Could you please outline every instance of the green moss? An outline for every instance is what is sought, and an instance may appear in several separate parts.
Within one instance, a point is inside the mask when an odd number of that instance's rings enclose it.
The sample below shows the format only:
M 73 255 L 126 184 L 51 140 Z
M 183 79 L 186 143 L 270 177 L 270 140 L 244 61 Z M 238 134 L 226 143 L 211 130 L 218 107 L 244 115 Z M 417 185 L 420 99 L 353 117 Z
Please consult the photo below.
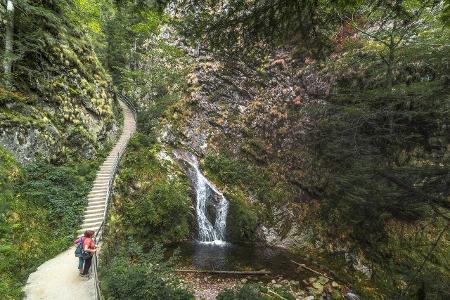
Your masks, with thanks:
M 233 191 L 225 194 L 225 197 L 230 201 L 227 219 L 227 231 L 226 235 L 228 240 L 232 242 L 248 242 L 250 243 L 255 241 L 255 236 L 258 219 L 256 209 L 249 204 L 247 199 L 243 192 L 238 190 Z
M 29 97 L 19 92 L 7 90 L 1 87 L 0 88 L 0 106 L 3 106 L 9 103 L 13 104 L 33 103 L 35 99 L 31 97 Z
M 216 299 L 219 300 L 246 300 L 250 299 L 255 300 L 272 300 L 279 299 L 294 300 L 295 298 L 287 289 L 282 287 L 276 288 L 269 289 L 261 283 L 248 283 L 244 285 L 232 288 L 228 288 L 221 291 L 218 295 Z
M 217 183 L 220 188 L 227 193 L 233 191 L 238 194 L 249 199 L 251 194 L 258 201 L 258 207 L 253 207 L 258 213 L 259 218 L 269 223 L 273 223 L 274 219 L 273 211 L 277 208 L 282 206 L 294 199 L 295 191 L 285 178 L 279 174 L 276 168 L 270 165 L 261 166 L 241 159 L 231 159 L 227 154 L 209 154 L 202 163 L 202 167 L 207 175 L 213 182 Z
M 114 208 L 111 212 L 111 219 L 115 219 L 114 227 L 119 230 L 127 232 L 137 240 L 147 243 L 161 242 L 165 243 L 183 240 L 189 236 L 192 222 L 191 198 L 189 194 L 189 182 L 178 167 L 164 164 L 156 157 L 161 148 L 157 145 L 147 146 L 141 142 L 140 135 L 135 135 L 131 141 L 126 154 L 122 162 L 120 170 L 116 180 L 116 191 L 114 201 Z
M 4 109 L 0 108 L 0 126 L 6 128 L 10 128 L 14 127 L 15 128 L 19 127 L 28 128 L 44 128 L 48 124 L 48 120 L 45 116 L 39 115 L 38 111 L 36 114 L 21 113 L 20 111 L 9 109 Z M 36 111 L 33 108 L 32 111 Z

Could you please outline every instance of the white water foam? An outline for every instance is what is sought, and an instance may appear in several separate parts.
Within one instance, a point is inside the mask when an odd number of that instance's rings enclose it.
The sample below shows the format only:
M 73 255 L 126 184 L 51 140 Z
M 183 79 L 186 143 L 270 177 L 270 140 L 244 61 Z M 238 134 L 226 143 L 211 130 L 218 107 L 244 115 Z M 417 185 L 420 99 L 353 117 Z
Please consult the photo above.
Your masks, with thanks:
M 200 172 L 198 160 L 195 156 L 188 152 L 174 151 L 176 157 L 184 161 L 191 166 L 191 178 L 195 186 L 196 198 L 196 212 L 199 231 L 199 242 L 204 243 L 208 243 L 216 245 L 222 245 L 226 244 L 225 240 L 226 224 L 229 203 L 222 193 Z M 212 191 L 220 198 L 215 205 L 216 211 L 214 223 L 209 220 L 207 216 L 207 205 L 211 200 L 211 191 Z

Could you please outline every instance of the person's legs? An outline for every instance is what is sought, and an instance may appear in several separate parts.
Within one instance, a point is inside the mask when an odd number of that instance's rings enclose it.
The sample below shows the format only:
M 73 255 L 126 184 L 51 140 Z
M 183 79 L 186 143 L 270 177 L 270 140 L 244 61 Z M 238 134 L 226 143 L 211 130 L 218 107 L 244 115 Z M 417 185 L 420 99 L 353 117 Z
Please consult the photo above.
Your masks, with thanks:
M 85 260 L 84 261 L 84 266 L 83 275 L 87 275 L 89 272 L 90 267 L 92 262 L 92 257 L 89 258 Z
M 82 272 L 83 274 L 83 267 L 84 261 L 82 257 L 79 257 L 79 263 L 78 268 L 81 274 Z

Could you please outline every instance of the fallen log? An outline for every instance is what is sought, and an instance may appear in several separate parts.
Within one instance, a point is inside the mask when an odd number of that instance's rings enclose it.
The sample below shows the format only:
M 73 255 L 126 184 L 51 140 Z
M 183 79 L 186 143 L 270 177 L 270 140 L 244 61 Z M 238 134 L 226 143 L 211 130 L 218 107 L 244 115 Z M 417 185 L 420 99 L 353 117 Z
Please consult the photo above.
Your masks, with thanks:
M 325 274 L 315 270 L 309 267 L 308 267 L 304 264 L 299 263 L 294 261 L 295 260 L 292 260 L 290 261 L 297 265 L 316 274 L 324 277 L 330 280 L 332 280 L 334 279 L 330 277 Z
M 221 274 L 242 275 L 268 275 L 272 273 L 269 271 L 264 270 L 256 271 L 234 271 L 214 270 L 206 270 L 186 269 L 178 269 L 174 271 L 176 272 L 185 273 L 200 273 Z
M 280 295 L 274 291 L 273 291 L 269 289 L 268 288 L 268 293 L 269 293 L 276 296 L 280 299 L 286 300 L 288 299 Z

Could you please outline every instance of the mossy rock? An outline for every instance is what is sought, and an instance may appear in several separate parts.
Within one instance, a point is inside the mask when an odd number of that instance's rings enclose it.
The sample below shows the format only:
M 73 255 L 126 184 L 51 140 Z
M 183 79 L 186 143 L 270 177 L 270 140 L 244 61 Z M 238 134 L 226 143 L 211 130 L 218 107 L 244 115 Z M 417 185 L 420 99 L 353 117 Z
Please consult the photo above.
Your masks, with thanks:
M 258 223 L 258 219 L 257 214 L 253 207 L 249 204 L 243 193 L 238 191 L 235 191 L 231 193 L 226 193 L 225 196 L 229 202 L 229 207 L 227 219 L 227 229 L 226 236 L 227 240 L 233 242 L 237 243 L 241 243 L 254 242 L 256 238 L 256 228 Z

